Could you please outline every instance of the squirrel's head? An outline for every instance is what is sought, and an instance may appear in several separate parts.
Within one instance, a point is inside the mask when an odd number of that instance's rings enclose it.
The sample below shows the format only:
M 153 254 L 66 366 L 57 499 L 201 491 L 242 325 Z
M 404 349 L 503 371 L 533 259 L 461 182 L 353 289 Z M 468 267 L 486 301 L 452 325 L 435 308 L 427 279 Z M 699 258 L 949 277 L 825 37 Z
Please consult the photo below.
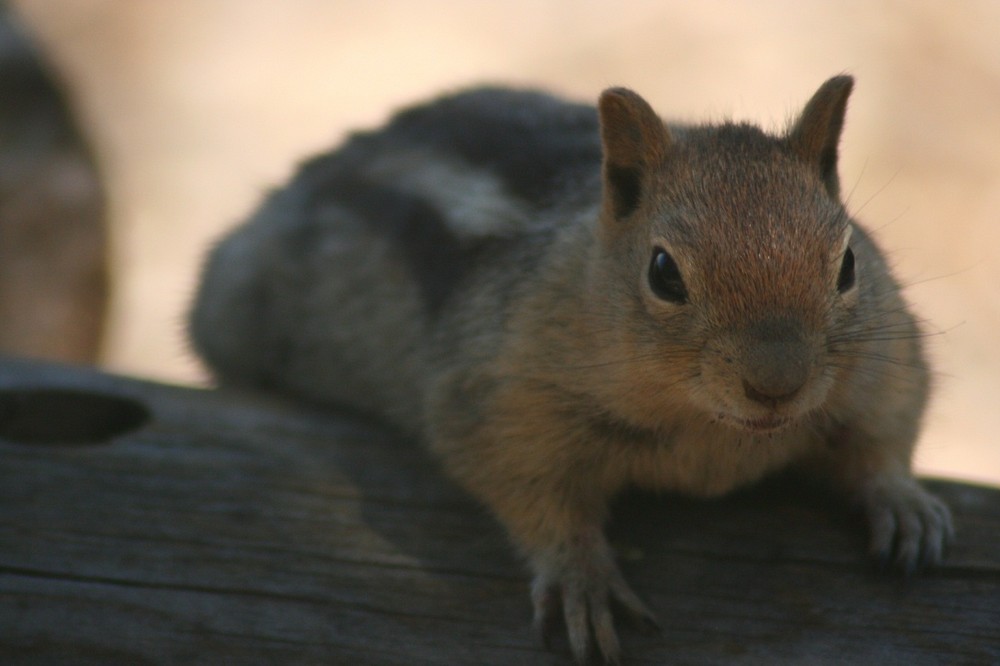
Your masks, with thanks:
M 851 222 L 839 198 L 837 148 L 853 79 L 840 75 L 822 85 L 784 136 L 771 136 L 753 126 L 729 124 L 669 129 L 641 96 L 622 88 L 608 89 L 600 98 L 599 109 L 603 150 L 603 205 L 600 235 L 611 276 L 629 295 L 617 302 L 631 311 L 615 313 L 629 323 L 621 341 L 633 357 L 644 361 L 631 369 L 648 388 L 683 393 L 711 418 L 754 432 L 774 431 L 821 407 L 835 380 L 836 370 L 827 353 L 827 338 L 832 327 L 852 314 L 864 268 L 855 264 Z

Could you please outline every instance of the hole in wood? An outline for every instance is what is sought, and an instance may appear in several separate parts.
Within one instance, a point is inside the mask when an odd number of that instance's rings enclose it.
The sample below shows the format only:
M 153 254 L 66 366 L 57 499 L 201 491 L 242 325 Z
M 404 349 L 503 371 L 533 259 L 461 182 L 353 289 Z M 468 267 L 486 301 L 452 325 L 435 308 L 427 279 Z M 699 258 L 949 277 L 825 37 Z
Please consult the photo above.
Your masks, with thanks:
M 151 419 L 149 411 L 142 403 L 132 399 L 106 394 L 68 389 L 16 389 L 12 390 L 0 390 L 0 439 L 22 444 L 39 445 L 92 445 L 108 443 L 114 438 L 140 428 Z

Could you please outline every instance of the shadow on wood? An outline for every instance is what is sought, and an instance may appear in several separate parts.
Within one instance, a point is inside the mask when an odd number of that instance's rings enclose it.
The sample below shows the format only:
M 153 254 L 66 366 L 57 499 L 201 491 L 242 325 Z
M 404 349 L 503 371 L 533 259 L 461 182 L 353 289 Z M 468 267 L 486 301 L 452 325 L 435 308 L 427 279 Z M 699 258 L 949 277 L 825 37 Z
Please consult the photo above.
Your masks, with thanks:
M 439 471 L 419 448 L 353 418 L 307 411 L 262 398 L 149 384 L 73 368 L 7 360 L 0 367 L 0 663 L 569 664 L 565 644 L 546 653 L 531 634 L 527 579 L 497 524 Z M 804 489 L 777 482 L 723 501 L 699 502 L 672 497 L 628 496 L 616 508 L 610 535 L 622 555 L 624 572 L 659 615 L 665 629 L 651 636 L 622 628 L 627 664 L 704 663 L 901 664 L 998 663 L 1000 654 L 1000 490 L 936 481 L 933 487 L 953 506 L 959 530 L 959 541 L 944 568 L 909 581 L 877 576 L 865 561 L 861 521 Z M 88 430 L 82 444 L 68 427 L 52 427 L 74 413 L 73 396 L 89 401 L 84 412 L 100 415 L 103 431 Z

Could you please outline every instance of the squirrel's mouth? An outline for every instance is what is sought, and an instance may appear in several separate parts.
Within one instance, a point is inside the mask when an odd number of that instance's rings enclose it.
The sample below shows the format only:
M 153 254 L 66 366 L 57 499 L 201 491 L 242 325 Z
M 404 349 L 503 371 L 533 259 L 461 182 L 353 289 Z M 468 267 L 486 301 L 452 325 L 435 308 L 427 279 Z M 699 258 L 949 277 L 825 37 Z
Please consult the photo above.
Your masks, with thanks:
M 790 425 L 794 420 L 792 417 L 783 415 L 773 414 L 755 418 L 746 418 L 735 416 L 730 414 L 720 413 L 718 418 L 723 422 L 753 433 L 771 433 L 779 431 Z

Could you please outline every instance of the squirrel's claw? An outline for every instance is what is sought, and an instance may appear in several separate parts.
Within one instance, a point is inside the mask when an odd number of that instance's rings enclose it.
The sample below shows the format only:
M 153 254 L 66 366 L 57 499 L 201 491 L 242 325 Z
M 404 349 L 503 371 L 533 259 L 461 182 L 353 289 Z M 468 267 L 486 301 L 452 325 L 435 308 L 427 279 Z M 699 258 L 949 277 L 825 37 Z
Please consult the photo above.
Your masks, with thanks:
M 552 649 L 552 638 L 558 623 L 558 611 L 560 604 L 556 588 L 546 585 L 537 578 L 532 586 L 532 599 L 534 610 L 533 627 L 546 649 Z
M 559 610 L 561 606 L 570 648 L 576 661 L 581 664 L 589 663 L 597 655 L 604 664 L 618 664 L 620 659 L 620 646 L 611 609 L 612 602 L 621 607 L 632 620 L 644 628 L 658 628 L 659 624 L 637 595 L 630 589 L 618 570 L 613 565 L 600 576 L 595 576 L 592 571 L 589 576 L 574 575 L 571 571 L 555 578 L 544 574 L 537 575 L 532 586 L 532 596 L 534 607 L 534 625 L 546 647 L 550 647 L 553 633 L 559 622 Z
M 915 480 L 908 478 L 878 484 L 867 492 L 865 505 L 870 531 L 870 551 L 883 568 L 894 568 L 906 575 L 911 575 L 923 567 L 931 567 L 940 563 L 947 547 L 954 537 L 954 529 L 950 512 L 945 504 L 919 486 Z
M 658 631 L 662 628 L 655 616 L 632 590 L 625 581 L 617 569 L 612 572 L 609 588 L 612 597 L 625 612 L 629 618 L 636 626 L 645 631 Z

